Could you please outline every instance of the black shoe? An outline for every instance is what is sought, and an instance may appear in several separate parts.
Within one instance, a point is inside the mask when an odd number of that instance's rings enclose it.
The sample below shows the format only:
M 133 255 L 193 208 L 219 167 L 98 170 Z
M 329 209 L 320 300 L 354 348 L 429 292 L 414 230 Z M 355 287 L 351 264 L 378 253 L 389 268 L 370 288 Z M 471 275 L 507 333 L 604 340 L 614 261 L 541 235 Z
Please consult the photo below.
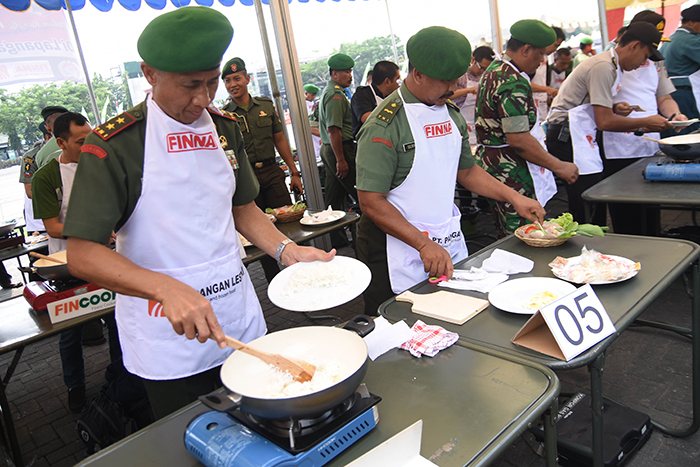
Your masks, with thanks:
M 12 289 L 21 287 L 24 285 L 21 283 L 14 283 L 11 281 L 9 281 L 9 282 L 1 284 L 2 289 Z
M 82 385 L 74 388 L 69 388 L 68 395 L 68 400 L 69 410 L 73 413 L 80 413 L 85 405 L 86 401 L 85 387 L 86 386 Z

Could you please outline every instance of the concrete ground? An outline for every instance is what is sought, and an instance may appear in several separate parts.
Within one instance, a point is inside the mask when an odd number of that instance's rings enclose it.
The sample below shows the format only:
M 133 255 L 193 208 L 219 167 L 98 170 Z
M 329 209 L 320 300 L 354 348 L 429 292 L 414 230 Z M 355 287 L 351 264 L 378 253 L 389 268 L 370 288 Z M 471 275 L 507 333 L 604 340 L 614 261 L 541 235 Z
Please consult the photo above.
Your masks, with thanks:
M 690 405 L 690 340 L 675 334 L 648 328 L 632 328 L 621 336 L 608 351 L 603 379 L 605 395 L 627 406 L 648 414 L 667 425 L 682 427 L 689 423 Z M 19 365 L 7 389 L 25 463 L 34 467 L 55 466 L 70 466 L 84 458 L 85 448 L 75 430 L 76 415 L 68 411 L 66 389 L 62 381 L 57 337 L 39 342 L 26 348 Z M 634 467 L 656 467 L 665 466 L 694 467 L 700 464 L 700 433 L 681 440 L 654 431 L 648 442 L 625 464 Z M 291 327 L 316 324 L 332 324 L 363 312 L 363 301 L 361 297 L 341 307 L 313 315 L 335 315 L 338 319 L 311 320 L 306 315 L 282 310 L 271 304 L 266 295 L 267 285 L 261 268 L 257 262 L 249 268 L 271 332 Z M 689 326 L 690 302 L 682 280 L 678 280 L 649 308 L 643 317 Z M 108 346 L 85 347 L 88 400 L 97 394 L 104 380 L 104 371 L 108 363 Z M 510 447 L 494 465 L 501 466 L 544 466 L 544 460 L 538 457 L 523 440 Z M 558 372 L 564 392 L 588 391 L 589 377 L 586 369 Z M 489 214 L 481 212 L 478 218 L 478 233 L 469 249 L 474 251 L 494 241 L 492 220 Z M 666 210 L 663 217 L 663 227 L 685 225 L 692 222 L 689 214 Z M 12 358 L 10 354 L 0 357 L 0 368 L 3 374 Z M 6 261 L 7 268 L 14 270 L 15 278 L 20 279 L 12 261 Z M 11 291 L 0 291 L 0 301 L 10 297 Z M 355 255 L 351 248 L 345 248 L 339 253 L 349 256 Z M 4 456 L 0 455 L 0 466 L 5 465 Z

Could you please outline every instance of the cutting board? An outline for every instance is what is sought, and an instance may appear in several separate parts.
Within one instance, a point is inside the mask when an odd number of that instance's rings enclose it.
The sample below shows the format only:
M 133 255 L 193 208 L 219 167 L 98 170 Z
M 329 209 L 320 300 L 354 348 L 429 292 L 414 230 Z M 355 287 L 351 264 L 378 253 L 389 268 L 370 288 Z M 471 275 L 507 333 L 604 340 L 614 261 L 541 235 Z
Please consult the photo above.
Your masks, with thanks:
M 396 301 L 402 301 L 412 303 L 412 311 L 417 314 L 460 325 L 464 323 L 484 309 L 489 305 L 489 301 L 447 291 L 440 291 L 428 294 L 416 294 L 409 291 L 405 291 L 396 297 Z

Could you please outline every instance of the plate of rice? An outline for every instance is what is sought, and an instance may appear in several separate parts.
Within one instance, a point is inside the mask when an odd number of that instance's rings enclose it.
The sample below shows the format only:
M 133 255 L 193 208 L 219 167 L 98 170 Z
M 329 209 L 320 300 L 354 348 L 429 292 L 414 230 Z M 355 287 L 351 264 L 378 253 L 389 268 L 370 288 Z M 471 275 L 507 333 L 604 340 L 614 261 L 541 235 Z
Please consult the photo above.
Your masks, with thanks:
M 345 304 L 360 295 L 369 285 L 371 278 L 371 272 L 363 263 L 353 258 L 341 256 L 337 256 L 328 262 L 317 261 L 311 262 L 300 262 L 286 268 L 274 277 L 268 288 L 268 296 L 271 302 L 281 308 L 292 311 L 305 312 L 324 310 Z

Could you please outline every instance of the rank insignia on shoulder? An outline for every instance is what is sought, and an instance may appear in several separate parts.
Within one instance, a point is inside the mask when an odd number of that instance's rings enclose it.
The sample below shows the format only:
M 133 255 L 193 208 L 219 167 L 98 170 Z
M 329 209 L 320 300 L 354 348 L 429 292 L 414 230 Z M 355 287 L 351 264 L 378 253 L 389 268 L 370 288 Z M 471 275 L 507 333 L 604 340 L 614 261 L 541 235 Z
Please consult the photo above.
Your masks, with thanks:
M 239 166 L 236 156 L 233 150 L 226 150 L 225 153 L 228 160 L 233 170 L 238 170 Z
M 212 114 L 218 115 L 229 119 L 234 121 L 238 121 L 237 120 L 234 114 L 230 112 L 220 109 L 219 109 L 212 105 L 211 105 L 207 107 L 207 110 Z
M 335 85 L 334 88 L 336 89 L 340 89 L 340 86 L 339 85 Z
M 134 123 L 137 120 L 127 112 L 125 112 L 109 120 L 103 124 L 95 128 L 93 131 L 105 141 Z

